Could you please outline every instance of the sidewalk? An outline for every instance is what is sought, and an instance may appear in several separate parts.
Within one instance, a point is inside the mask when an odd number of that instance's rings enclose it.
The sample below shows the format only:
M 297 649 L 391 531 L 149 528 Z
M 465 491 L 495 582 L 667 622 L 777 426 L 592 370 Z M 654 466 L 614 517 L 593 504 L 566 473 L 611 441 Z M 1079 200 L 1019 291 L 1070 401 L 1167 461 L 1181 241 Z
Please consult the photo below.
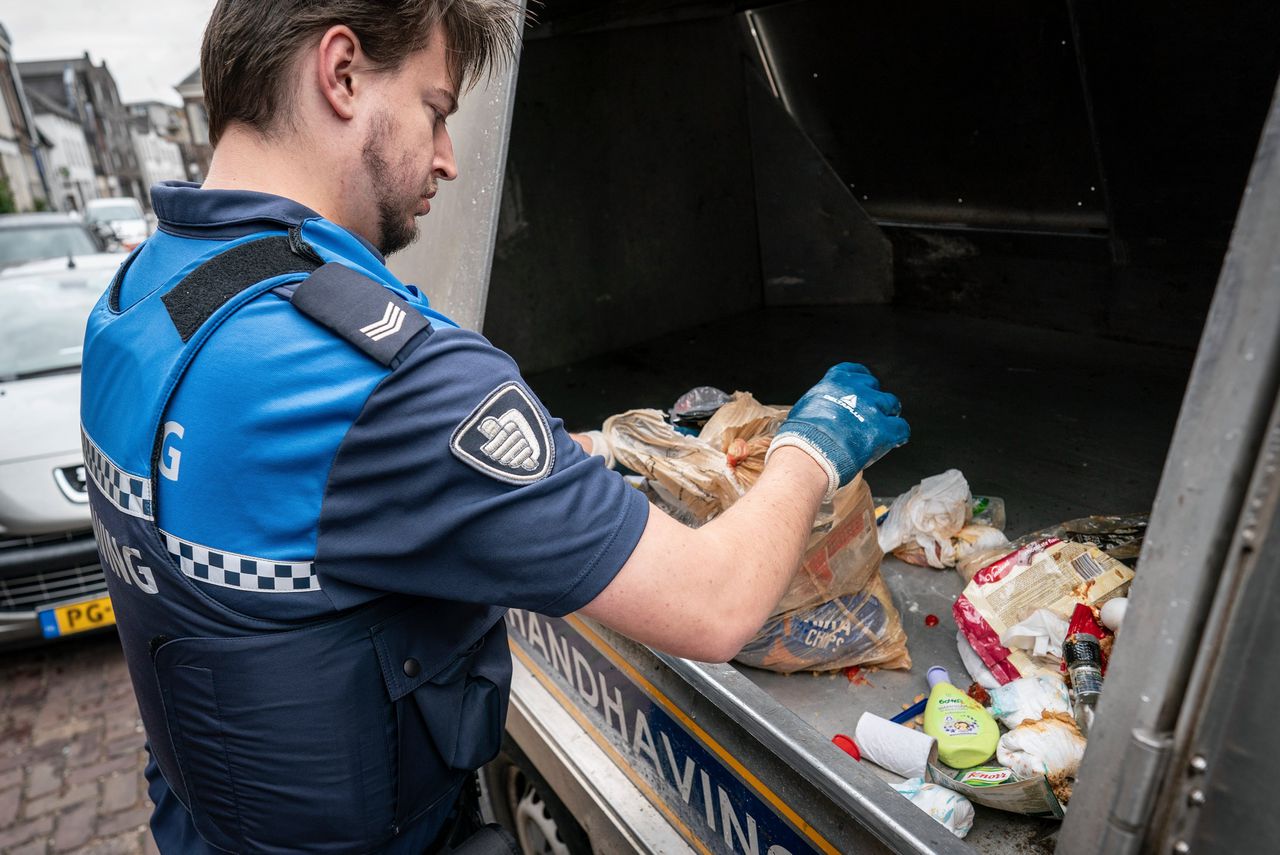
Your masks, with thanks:
M 142 774 L 145 762 L 144 737 L 125 664 L 116 635 L 109 633 L 28 650 L 0 654 L 0 851 L 12 855 L 31 855 L 66 852 L 135 855 L 156 852 L 146 827 L 151 808 Z

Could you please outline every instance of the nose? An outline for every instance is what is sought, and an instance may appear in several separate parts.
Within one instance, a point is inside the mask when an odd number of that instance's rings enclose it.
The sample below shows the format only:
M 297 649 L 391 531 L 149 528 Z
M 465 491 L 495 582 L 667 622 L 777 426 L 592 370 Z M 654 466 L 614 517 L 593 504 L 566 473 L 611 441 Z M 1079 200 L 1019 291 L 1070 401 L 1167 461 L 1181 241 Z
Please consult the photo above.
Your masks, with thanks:
M 432 168 L 433 172 L 440 180 L 451 181 L 456 179 L 458 175 L 452 140 L 447 128 L 441 124 L 438 129 Z

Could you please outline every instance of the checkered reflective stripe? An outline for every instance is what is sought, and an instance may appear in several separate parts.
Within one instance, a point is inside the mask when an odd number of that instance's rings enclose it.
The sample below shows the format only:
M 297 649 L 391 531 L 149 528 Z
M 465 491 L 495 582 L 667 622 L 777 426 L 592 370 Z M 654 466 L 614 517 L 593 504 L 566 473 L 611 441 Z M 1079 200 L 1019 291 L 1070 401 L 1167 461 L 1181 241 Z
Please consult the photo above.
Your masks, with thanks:
M 129 473 L 114 464 L 106 454 L 99 449 L 82 428 L 82 448 L 86 469 L 91 479 L 105 497 L 125 513 L 147 520 L 153 519 L 153 506 L 150 481 L 146 478 Z
M 284 593 L 318 591 L 321 587 L 312 562 L 288 562 L 249 556 L 217 550 L 178 538 L 171 534 L 161 531 L 167 550 L 179 564 L 182 574 L 197 581 L 222 587 L 269 593 Z

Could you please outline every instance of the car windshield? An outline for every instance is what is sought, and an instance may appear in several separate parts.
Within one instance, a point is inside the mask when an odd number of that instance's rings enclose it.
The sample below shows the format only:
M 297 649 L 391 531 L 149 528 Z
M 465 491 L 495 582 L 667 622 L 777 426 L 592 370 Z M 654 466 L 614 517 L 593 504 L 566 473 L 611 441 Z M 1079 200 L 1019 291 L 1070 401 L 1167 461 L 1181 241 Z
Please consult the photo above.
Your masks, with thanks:
M 51 273 L 0 279 L 0 382 L 77 370 L 81 363 L 81 352 L 87 318 L 93 306 L 110 282 L 115 270 L 109 266 L 91 270 L 72 269 Z
M 85 228 L 75 223 L 0 228 L 0 267 L 39 260 L 97 253 L 100 249 Z
M 121 202 L 103 205 L 96 205 L 89 207 L 86 216 L 91 222 L 100 222 L 139 219 L 144 218 L 141 209 L 136 203 Z

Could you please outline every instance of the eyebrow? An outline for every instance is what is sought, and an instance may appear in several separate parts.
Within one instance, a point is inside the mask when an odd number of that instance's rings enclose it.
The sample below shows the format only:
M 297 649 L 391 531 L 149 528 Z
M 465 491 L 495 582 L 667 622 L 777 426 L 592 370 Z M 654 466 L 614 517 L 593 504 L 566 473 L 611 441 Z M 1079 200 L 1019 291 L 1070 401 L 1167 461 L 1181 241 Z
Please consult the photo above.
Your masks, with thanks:
M 459 106 L 457 96 L 445 89 L 437 87 L 429 87 L 429 93 L 436 96 L 444 98 L 450 106 L 447 114 L 452 115 L 457 112 Z

